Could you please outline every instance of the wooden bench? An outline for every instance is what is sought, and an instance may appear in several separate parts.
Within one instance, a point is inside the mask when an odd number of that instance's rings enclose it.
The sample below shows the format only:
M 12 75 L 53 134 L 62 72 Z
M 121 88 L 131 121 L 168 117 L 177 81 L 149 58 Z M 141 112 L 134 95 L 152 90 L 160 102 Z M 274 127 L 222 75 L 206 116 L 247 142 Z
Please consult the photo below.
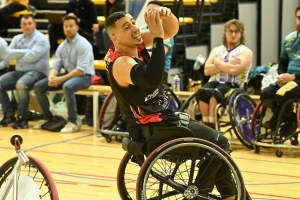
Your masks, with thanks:
M 106 95 L 111 92 L 111 90 L 110 86 L 96 85 L 91 85 L 89 88 L 83 89 L 75 93 L 76 94 L 80 95 L 93 96 L 93 114 L 94 124 L 93 129 L 96 133 L 98 129 L 98 127 L 97 122 L 98 124 L 99 105 L 99 95 Z M 104 60 L 95 60 L 94 63 L 94 68 L 97 70 L 106 70 L 106 64 Z M 16 64 L 16 60 L 12 60 L 11 62 L 10 60 L 10 66 L 15 66 Z M 50 63 L 54 61 L 53 57 L 52 59 L 51 57 L 49 60 Z M 62 93 L 62 90 L 58 91 L 53 91 L 55 92 Z

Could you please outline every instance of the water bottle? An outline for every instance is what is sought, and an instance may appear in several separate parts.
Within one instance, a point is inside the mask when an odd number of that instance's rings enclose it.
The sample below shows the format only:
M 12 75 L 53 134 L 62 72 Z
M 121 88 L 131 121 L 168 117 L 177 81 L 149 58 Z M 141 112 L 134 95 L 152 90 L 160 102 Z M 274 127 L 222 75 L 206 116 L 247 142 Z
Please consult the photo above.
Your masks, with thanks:
M 180 90 L 180 77 L 177 75 L 176 74 L 174 78 L 173 91 L 175 92 L 179 92 Z

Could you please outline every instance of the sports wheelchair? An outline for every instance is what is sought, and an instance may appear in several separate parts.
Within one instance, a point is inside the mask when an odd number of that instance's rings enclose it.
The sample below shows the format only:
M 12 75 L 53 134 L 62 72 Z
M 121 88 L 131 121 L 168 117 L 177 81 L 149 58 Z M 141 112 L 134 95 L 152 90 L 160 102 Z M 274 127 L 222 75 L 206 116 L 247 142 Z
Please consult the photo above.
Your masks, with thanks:
M 117 177 L 117 184 L 119 193 L 122 200 L 161 199 L 222 199 L 220 194 L 213 184 L 226 177 L 215 175 L 220 168 L 228 167 L 230 172 L 226 178 L 230 178 L 232 181 L 227 182 L 226 185 L 218 185 L 218 188 L 230 187 L 234 189 L 236 197 L 235 199 L 251 199 L 246 190 L 242 176 L 237 166 L 229 154 L 215 144 L 201 139 L 195 138 L 194 134 L 187 128 L 183 126 L 146 126 L 133 129 L 128 128 L 132 140 L 124 138 L 122 143 L 123 149 L 127 151 L 124 156 L 119 166 Z M 224 199 L 227 194 L 222 194 Z
M 199 121 L 203 118 L 200 112 L 197 97 L 205 90 L 209 91 L 216 97 L 219 102 L 215 108 L 215 129 L 225 134 L 225 133 L 229 132 L 232 138 L 233 137 L 232 130 L 236 136 L 241 143 L 246 147 L 250 149 L 254 149 L 251 142 L 253 138 L 252 134 L 250 133 L 250 129 L 251 117 L 255 107 L 256 107 L 256 102 L 241 88 L 232 89 L 230 93 L 227 98 L 224 98 L 222 94 L 217 89 L 205 88 L 201 88 L 187 99 L 182 105 L 180 111 L 185 112 L 191 115 L 191 117 Z M 223 128 L 222 131 L 219 129 Z
M 262 101 L 259 102 L 254 110 L 251 121 L 251 125 L 250 128 L 253 139 L 252 143 L 254 147 L 255 153 L 260 153 L 260 147 L 276 147 L 280 148 L 275 153 L 277 157 L 281 157 L 283 154 L 282 148 L 300 148 L 298 140 L 298 134 L 300 131 L 292 131 L 294 130 L 290 124 L 286 124 L 287 120 L 285 115 L 287 110 L 289 111 L 292 110 L 292 114 L 294 115 L 294 119 L 288 119 L 289 122 L 293 122 L 299 129 L 300 119 L 300 107 L 299 105 L 300 99 L 295 98 L 289 100 L 282 105 L 280 110 L 279 115 L 277 120 L 272 120 L 273 116 L 273 112 L 268 108 L 264 107 Z M 290 131 L 284 129 L 284 127 L 289 127 Z
M 127 129 L 127 125 L 126 123 L 122 118 L 119 106 L 118 105 L 113 93 L 111 92 L 106 98 L 103 104 L 99 113 L 98 122 L 98 131 L 102 136 L 106 138 L 106 141 L 110 143 L 112 140 L 112 138 L 114 135 L 117 141 L 122 141 L 123 137 L 129 136 L 128 135 Z M 181 108 L 181 103 L 177 97 L 172 90 L 166 87 L 164 89 L 167 95 L 169 96 L 170 100 L 171 107 L 172 107 L 174 111 L 179 111 L 180 106 Z

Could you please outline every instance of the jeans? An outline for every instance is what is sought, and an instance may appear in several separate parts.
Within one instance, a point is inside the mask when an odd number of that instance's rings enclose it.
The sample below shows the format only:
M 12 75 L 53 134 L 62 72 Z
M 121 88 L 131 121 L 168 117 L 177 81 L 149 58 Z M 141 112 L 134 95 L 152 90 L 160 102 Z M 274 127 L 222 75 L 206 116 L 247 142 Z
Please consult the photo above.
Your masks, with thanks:
M 19 102 L 18 106 L 19 114 L 20 115 L 27 119 L 27 116 L 29 104 L 29 91 L 33 89 L 35 83 L 40 80 L 46 77 L 43 73 L 33 70 L 25 72 L 21 71 L 14 71 L 8 72 L 0 76 L 0 103 L 2 104 L 3 112 L 7 114 L 13 114 L 14 112 L 10 100 L 6 91 L 11 90 L 17 90 L 17 93 Z M 16 88 L 16 84 L 21 84 L 25 86 L 25 88 Z
M 47 120 L 51 118 L 53 116 L 49 108 L 50 106 L 49 101 L 47 97 L 47 91 L 52 91 L 63 90 L 64 97 L 67 105 L 68 115 L 68 121 L 74 123 L 76 123 L 77 115 L 77 104 L 75 96 L 75 92 L 79 91 L 80 89 L 87 88 L 91 85 L 91 78 L 93 78 L 89 75 L 85 75 L 78 77 L 74 77 L 61 84 L 56 87 L 50 87 L 48 84 L 48 78 L 46 78 L 38 82 L 34 85 L 34 89 L 38 100 L 40 104 L 45 119 Z

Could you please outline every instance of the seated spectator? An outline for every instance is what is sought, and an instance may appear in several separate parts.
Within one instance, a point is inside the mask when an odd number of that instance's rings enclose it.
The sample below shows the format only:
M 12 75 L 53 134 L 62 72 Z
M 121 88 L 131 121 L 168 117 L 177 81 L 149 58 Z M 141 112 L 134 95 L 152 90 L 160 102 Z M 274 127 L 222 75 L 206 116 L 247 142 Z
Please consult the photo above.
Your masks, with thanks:
M 10 26 L 10 22 L 8 16 L 16 12 L 18 12 L 27 9 L 28 3 L 29 5 L 29 0 L 2 0 L 2 2 L 0 8 L 0 36 L 2 37 L 6 37 L 7 35 L 7 30 Z
M 33 17 L 25 14 L 21 19 L 21 28 L 23 33 L 15 36 L 7 49 L 5 58 L 9 60 L 16 60 L 15 71 L 8 72 L 0 76 L 0 101 L 4 113 L 4 117 L 0 122 L 0 126 L 6 126 L 11 123 L 13 128 L 28 128 L 28 120 L 27 120 L 29 100 L 29 92 L 33 87 L 36 82 L 46 77 L 47 77 L 49 69 L 49 53 L 50 45 L 47 37 L 36 29 L 36 23 Z M 19 113 L 18 114 L 17 121 L 14 115 L 14 111 L 7 93 L 8 90 L 14 90 L 17 89 L 17 95 L 19 100 L 18 109 Z
M 79 23 L 79 34 L 83 36 L 90 41 L 93 40 L 93 33 L 91 29 L 92 29 L 93 24 L 97 23 L 97 12 L 96 8 L 94 4 L 91 0 L 70 0 L 67 5 L 66 12 L 67 15 L 76 17 Z M 51 22 L 48 26 L 48 31 L 51 48 L 50 53 L 51 57 L 55 52 L 58 46 L 58 44 L 57 40 L 60 39 L 65 39 L 65 33 L 64 35 L 63 25 L 51 24 Z
M 164 72 L 162 80 L 162 84 L 167 85 L 168 85 L 168 71 L 169 71 L 171 67 L 171 63 L 172 55 L 174 44 L 174 38 L 172 37 L 168 39 L 165 39 L 164 41 L 165 59 L 165 65 Z M 150 11 L 163 6 L 163 3 L 159 1 L 153 0 L 155 1 L 150 1 L 147 6 L 147 10 Z M 145 25 L 140 27 L 141 30 L 148 29 L 147 25 Z M 148 52 L 152 52 L 152 46 L 148 47 L 147 48 Z
M 100 53 L 106 53 L 111 45 L 112 45 L 112 42 L 109 37 L 104 26 L 104 25 L 97 24 L 93 24 L 92 30 L 94 31 L 96 40 L 97 42 Z M 124 0 L 106 0 L 105 7 L 105 13 L 104 17 L 106 18 L 112 13 L 119 11 L 125 11 L 125 8 L 126 4 Z
M 290 99 L 296 98 L 300 97 L 300 57 L 299 59 L 300 39 L 299 37 L 300 33 L 300 6 L 298 6 L 295 11 L 296 22 L 296 26 L 297 30 L 290 33 L 286 36 L 282 44 L 279 62 L 278 69 L 278 73 L 279 75 L 276 82 L 267 87 L 261 92 L 260 99 L 262 100 L 264 107 L 271 109 L 274 114 L 270 121 L 270 127 L 276 128 L 278 116 L 282 105 Z M 298 127 L 297 122 L 297 118 L 295 114 L 292 109 L 288 109 L 285 114 L 284 119 L 285 124 L 281 128 L 280 133 L 282 137 L 286 137 L 295 132 Z M 299 145 L 298 136 L 294 136 L 292 139 L 292 144 Z
M 248 74 L 252 65 L 253 52 L 249 48 L 245 46 L 244 25 L 240 20 L 233 19 L 226 22 L 224 26 L 223 45 L 213 48 L 205 64 L 204 68 L 204 72 L 206 76 L 211 76 L 208 83 L 204 84 L 202 88 L 215 88 L 219 90 L 225 98 L 228 94 L 229 91 L 233 88 L 238 88 L 243 87 L 245 82 L 247 82 Z M 211 92 L 203 90 L 203 92 L 198 96 L 199 102 L 199 108 L 202 115 L 202 119 L 203 123 L 214 128 L 215 126 L 215 114 L 214 110 L 218 102 Z
M 0 36 L 0 76 L 8 71 L 9 63 L 9 61 L 5 59 L 4 58 L 4 57 L 6 53 L 7 46 L 8 46 L 6 41 L 2 38 Z
M 42 109 L 44 117 L 47 121 L 44 123 L 52 123 L 53 116 L 49 108 L 50 105 L 47 96 L 47 91 L 52 91 L 63 90 L 64 96 L 66 101 L 68 113 L 68 122 L 60 132 L 75 132 L 80 130 L 81 124 L 77 120 L 77 105 L 74 93 L 83 88 L 87 88 L 91 85 L 91 81 L 94 74 L 94 68 L 93 64 L 94 60 L 92 46 L 85 38 L 78 34 L 79 27 L 79 23 L 77 18 L 73 16 L 67 16 L 63 18 L 63 26 L 66 37 L 63 43 L 60 44 L 56 52 L 53 65 L 50 69 L 48 78 L 46 78 L 36 83 L 34 87 L 36 95 Z M 40 123 L 33 128 L 40 128 L 43 124 Z M 62 68 L 64 69 L 65 73 L 60 73 Z

